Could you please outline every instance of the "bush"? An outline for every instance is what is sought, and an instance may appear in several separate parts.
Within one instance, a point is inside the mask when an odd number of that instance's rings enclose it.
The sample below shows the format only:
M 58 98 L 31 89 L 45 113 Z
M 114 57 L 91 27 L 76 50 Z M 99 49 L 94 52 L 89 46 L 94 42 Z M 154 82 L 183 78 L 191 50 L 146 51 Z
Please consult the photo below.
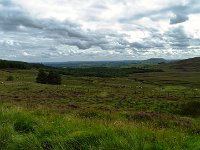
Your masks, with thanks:
M 57 72 L 51 71 L 47 74 L 44 70 L 39 70 L 38 77 L 37 75 L 36 81 L 37 83 L 48 84 L 52 84 L 54 85 L 61 84 L 61 75 Z
M 14 77 L 12 76 L 8 76 L 6 80 L 7 81 L 14 81 Z
M 200 102 L 196 101 L 192 101 L 194 102 L 188 102 L 182 105 L 181 112 L 181 114 L 186 115 L 199 116 L 200 114 Z
M 56 84 L 61 84 L 61 75 L 60 74 L 56 72 L 50 71 L 47 77 L 47 83 L 49 84 L 58 85 Z
M 47 82 L 47 73 L 42 69 L 40 69 L 38 75 L 36 79 L 36 82 L 39 83 L 46 84 Z

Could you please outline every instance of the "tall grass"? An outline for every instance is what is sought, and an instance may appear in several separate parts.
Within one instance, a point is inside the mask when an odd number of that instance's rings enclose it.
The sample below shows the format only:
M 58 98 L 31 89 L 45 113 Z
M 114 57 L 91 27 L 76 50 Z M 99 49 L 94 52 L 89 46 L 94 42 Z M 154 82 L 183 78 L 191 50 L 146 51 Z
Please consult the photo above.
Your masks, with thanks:
M 98 149 L 105 150 L 143 150 L 159 150 L 164 149 L 168 150 L 179 149 L 190 149 L 192 150 L 200 148 L 200 136 L 196 133 L 192 133 L 185 130 L 179 130 L 167 128 L 155 128 L 147 123 L 128 122 L 117 120 L 106 122 L 100 121 L 90 117 L 85 119 L 85 113 L 83 119 L 80 118 L 83 116 L 76 117 L 68 115 L 62 115 L 54 113 L 47 113 L 42 110 L 36 110 L 32 111 L 4 104 L 0 106 L 0 149 L 5 150 L 38 150 L 42 149 L 49 150 L 55 150 L 59 149 L 64 150 L 94 150 Z

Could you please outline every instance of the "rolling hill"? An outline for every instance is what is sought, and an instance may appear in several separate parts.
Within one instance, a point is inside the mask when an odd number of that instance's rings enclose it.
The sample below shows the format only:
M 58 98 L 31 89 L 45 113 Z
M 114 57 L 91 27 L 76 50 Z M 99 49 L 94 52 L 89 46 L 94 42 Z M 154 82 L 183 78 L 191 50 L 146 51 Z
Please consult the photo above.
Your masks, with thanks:
M 46 67 L 42 64 L 36 63 L 30 63 L 19 61 L 2 60 L 0 58 L 0 69 L 24 69 L 39 68 L 44 68 Z
M 193 72 L 198 71 L 199 73 L 200 69 L 200 57 L 196 57 L 194 58 L 193 58 L 182 60 L 175 62 L 167 64 L 163 64 L 166 68 L 170 69 L 174 69 L 182 71 L 187 71 L 185 72 L 189 71 L 187 72 L 191 71 L 195 71 Z

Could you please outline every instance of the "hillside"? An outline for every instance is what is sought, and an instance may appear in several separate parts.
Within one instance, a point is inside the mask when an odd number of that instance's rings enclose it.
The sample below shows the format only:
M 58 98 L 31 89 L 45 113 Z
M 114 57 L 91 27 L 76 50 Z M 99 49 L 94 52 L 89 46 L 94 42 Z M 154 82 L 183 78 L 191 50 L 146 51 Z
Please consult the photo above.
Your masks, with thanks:
M 169 69 L 174 69 L 182 71 L 184 71 L 188 72 L 192 71 L 196 72 L 195 71 L 199 72 L 200 70 L 200 57 L 197 57 L 193 58 L 182 60 L 175 62 L 167 64 L 165 64 L 161 65 Z
M 0 69 L 27 69 L 38 68 L 45 67 L 44 65 L 37 63 L 30 63 L 19 61 L 2 60 L 0 60 Z
M 14 61 L 0 60 L 0 69 L 37 69 L 41 68 L 47 70 L 45 71 L 49 71 L 51 70 L 59 72 L 61 74 L 65 75 L 69 75 L 79 77 L 77 76 L 82 77 L 84 76 L 89 77 L 123 77 L 128 76 L 135 73 L 155 72 L 162 72 L 162 70 L 157 68 L 151 67 L 152 68 L 146 67 L 142 67 L 134 66 L 126 68 L 116 67 L 93 67 L 92 65 L 89 67 L 83 67 L 75 68 L 73 67 L 61 68 L 57 66 L 46 66 L 42 64 L 34 63 L 29 63 L 17 61 Z

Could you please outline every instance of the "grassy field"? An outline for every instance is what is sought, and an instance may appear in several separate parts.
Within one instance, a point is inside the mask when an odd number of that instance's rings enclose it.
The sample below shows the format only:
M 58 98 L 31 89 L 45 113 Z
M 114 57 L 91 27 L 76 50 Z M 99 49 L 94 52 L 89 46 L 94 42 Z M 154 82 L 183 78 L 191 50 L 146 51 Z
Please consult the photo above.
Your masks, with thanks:
M 165 72 L 141 73 L 132 74 L 127 77 L 106 78 L 94 77 L 83 77 L 63 76 L 63 81 L 62 85 L 46 85 L 34 83 L 37 75 L 37 70 L 0 70 L 0 98 L 1 104 L 0 109 L 0 144 L 1 149 L 62 149 L 117 149 L 153 149 L 187 149 L 196 150 L 200 149 L 200 72 L 178 72 L 173 70 Z M 14 77 L 14 81 L 6 81 L 7 77 L 11 75 Z

